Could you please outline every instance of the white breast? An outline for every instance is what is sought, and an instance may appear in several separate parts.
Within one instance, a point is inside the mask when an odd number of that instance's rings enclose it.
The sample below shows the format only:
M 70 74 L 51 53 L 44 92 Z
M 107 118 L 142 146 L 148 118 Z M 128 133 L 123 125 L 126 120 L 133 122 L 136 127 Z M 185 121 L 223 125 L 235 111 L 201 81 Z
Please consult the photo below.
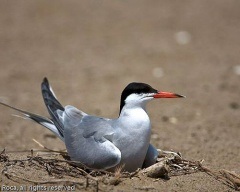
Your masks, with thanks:
M 122 157 L 121 163 L 125 165 L 125 170 L 132 171 L 136 170 L 137 168 L 141 168 L 146 155 L 150 140 L 151 128 L 150 120 L 145 110 L 141 108 L 136 108 L 132 109 L 125 110 L 123 114 L 119 118 L 116 123 L 116 131 L 118 132 L 114 138 L 114 144 L 120 149 Z

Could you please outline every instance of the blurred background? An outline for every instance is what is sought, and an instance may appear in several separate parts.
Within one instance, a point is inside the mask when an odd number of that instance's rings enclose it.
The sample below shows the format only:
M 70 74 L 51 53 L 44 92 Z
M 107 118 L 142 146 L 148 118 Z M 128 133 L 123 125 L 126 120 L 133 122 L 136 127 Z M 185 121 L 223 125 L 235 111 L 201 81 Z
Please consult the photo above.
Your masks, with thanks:
M 188 0 L 176 1 L 146 1 L 142 0 L 124 1 L 106 1 L 88 0 L 81 1 L 41 0 L 20 0 L 16 1 L 0 0 L 0 100 L 20 108 L 44 115 L 48 115 L 42 100 L 40 85 L 44 76 L 48 78 L 56 94 L 63 105 L 71 104 L 90 114 L 113 118 L 118 116 L 120 97 L 121 92 L 126 85 L 133 81 L 145 82 L 160 90 L 176 92 L 187 96 L 187 99 L 167 99 L 155 101 L 149 104 L 148 109 L 152 122 L 153 131 L 152 138 L 152 143 L 159 148 L 181 152 L 183 156 L 192 159 L 204 159 L 209 164 L 239 171 L 240 153 L 240 86 L 240 48 L 240 1 L 235 0 L 195 1 Z M 33 137 L 50 148 L 57 149 L 64 149 L 64 145 L 47 130 L 35 124 L 10 116 L 14 112 L 1 106 L 0 127 L 0 148 L 6 148 L 10 150 L 23 150 L 39 147 L 32 141 Z

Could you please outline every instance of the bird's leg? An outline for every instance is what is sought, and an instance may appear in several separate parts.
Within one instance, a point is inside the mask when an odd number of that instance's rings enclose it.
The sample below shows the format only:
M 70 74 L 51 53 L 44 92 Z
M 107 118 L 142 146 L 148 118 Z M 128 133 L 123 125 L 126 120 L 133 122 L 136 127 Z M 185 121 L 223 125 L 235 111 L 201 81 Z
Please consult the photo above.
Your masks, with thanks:
M 180 152 L 168 151 L 166 151 L 159 149 L 156 150 L 159 152 L 158 158 L 166 158 L 170 160 L 178 159 L 182 159 L 182 156 Z

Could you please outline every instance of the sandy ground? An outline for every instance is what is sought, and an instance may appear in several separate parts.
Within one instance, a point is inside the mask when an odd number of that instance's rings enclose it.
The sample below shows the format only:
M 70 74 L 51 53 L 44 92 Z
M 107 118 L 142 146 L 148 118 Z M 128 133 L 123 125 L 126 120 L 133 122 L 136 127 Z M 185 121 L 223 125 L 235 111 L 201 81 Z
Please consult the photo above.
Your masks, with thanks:
M 145 82 L 160 90 L 172 91 L 186 95 L 186 99 L 165 100 L 155 101 L 148 105 L 148 110 L 151 118 L 153 136 L 151 141 L 156 147 L 167 150 L 171 149 L 182 153 L 183 157 L 192 160 L 205 160 L 205 165 L 215 170 L 226 169 L 240 174 L 240 83 L 240 56 L 239 52 L 240 40 L 240 4 L 239 0 L 192 1 L 188 0 L 178 1 L 145 1 L 141 0 L 127 1 L 38 1 L 14 1 L 0 0 L 0 99 L 5 102 L 39 114 L 48 115 L 40 95 L 40 84 L 44 76 L 48 77 L 59 99 L 63 105 L 69 104 L 74 105 L 88 113 L 109 117 L 117 117 L 119 108 L 119 100 L 122 89 L 130 82 L 135 81 Z M 33 123 L 10 116 L 13 112 L 1 106 L 0 125 L 0 150 L 5 149 L 9 151 L 21 151 L 40 148 L 32 139 L 34 138 L 51 149 L 64 149 L 63 143 L 58 139 L 53 137 L 49 131 Z M 204 173 L 197 173 L 189 175 L 173 177 L 169 180 L 156 180 L 144 177 L 140 178 L 124 179 L 118 186 L 99 186 L 105 191 L 235 191 Z M 25 175 L 30 175 L 34 179 L 47 179 L 48 175 L 32 169 L 26 171 Z M 17 185 L 17 183 L 1 175 L 0 182 L 4 185 Z M 25 158 L 26 154 L 18 153 L 15 158 Z

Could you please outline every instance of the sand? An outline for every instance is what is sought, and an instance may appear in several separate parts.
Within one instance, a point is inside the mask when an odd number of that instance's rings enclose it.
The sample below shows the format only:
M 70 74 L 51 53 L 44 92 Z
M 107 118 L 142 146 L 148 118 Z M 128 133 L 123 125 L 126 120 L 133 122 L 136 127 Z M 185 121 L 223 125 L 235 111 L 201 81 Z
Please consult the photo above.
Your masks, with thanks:
M 240 2 L 236 0 L 225 1 L 221 0 L 209 1 L 144 1 L 140 0 L 128 1 L 20 1 L 12 1 L 2 0 L 0 6 L 0 67 L 0 100 L 17 107 L 47 116 L 47 111 L 43 103 L 40 91 L 40 84 L 44 76 L 48 77 L 59 99 L 63 105 L 71 104 L 81 109 L 87 113 L 113 118 L 118 116 L 120 93 L 129 82 L 136 81 L 145 82 L 160 90 L 176 92 L 187 96 L 187 99 L 163 99 L 149 103 L 148 110 L 152 124 L 152 136 L 151 143 L 164 150 L 179 151 L 185 159 L 196 161 L 204 159 L 204 165 L 214 170 L 226 169 L 240 175 L 240 102 L 239 98 L 240 92 L 240 56 L 239 51 L 240 40 L 239 36 L 240 32 Z M 31 139 L 35 139 L 50 149 L 59 150 L 65 149 L 64 144 L 47 130 L 36 124 L 11 116 L 14 112 L 0 105 L 0 151 L 6 148 L 6 154 L 12 159 L 25 159 L 31 154 L 30 150 L 42 149 Z M 192 174 L 172 177 L 168 180 L 160 179 L 154 179 L 143 176 L 121 179 L 120 183 L 115 186 L 99 182 L 99 191 L 235 191 L 202 171 Z M 27 165 L 23 168 L 17 164 L 8 170 L 26 178 L 38 181 L 46 181 L 52 179 L 70 179 L 66 176 L 49 175 L 46 170 Z M 1 186 L 26 186 L 28 190 L 35 190 L 38 184 L 9 178 L 4 175 L 4 162 L 0 162 L 0 169 L 2 173 L 0 179 Z M 97 191 L 94 182 L 90 181 L 89 187 L 79 186 L 82 191 Z M 52 184 L 41 184 L 43 188 L 39 187 L 37 191 L 43 191 L 46 186 L 59 186 L 65 184 L 60 182 Z

